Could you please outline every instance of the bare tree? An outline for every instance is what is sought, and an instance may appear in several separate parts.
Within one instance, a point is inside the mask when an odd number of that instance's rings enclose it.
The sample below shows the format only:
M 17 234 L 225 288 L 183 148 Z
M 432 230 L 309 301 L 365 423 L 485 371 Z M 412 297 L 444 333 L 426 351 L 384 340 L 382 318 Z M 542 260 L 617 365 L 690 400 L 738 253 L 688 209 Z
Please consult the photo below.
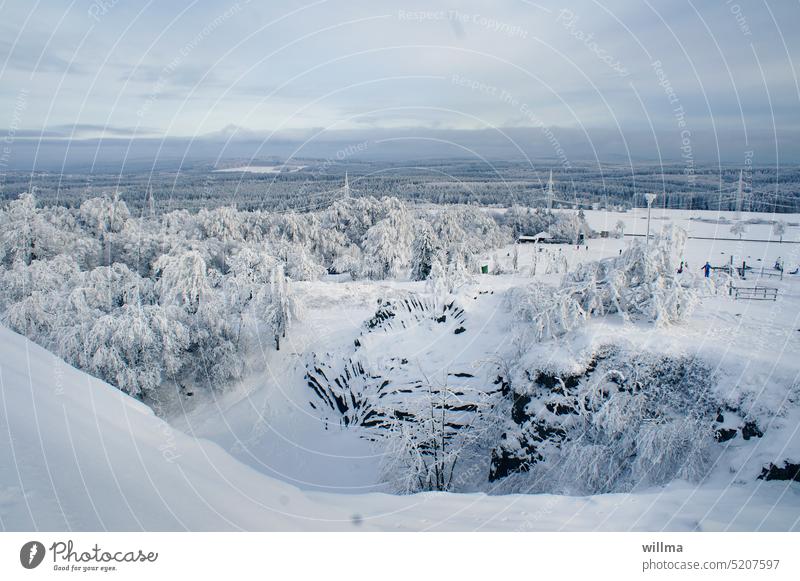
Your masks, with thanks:
M 385 435 L 387 442 L 382 469 L 383 478 L 401 493 L 411 493 L 423 491 L 450 491 L 456 484 L 461 465 L 471 464 L 465 458 L 476 451 L 489 425 L 483 420 L 490 407 L 489 394 L 479 390 L 460 387 L 456 389 L 449 385 L 434 385 L 426 379 L 426 383 L 421 386 L 422 390 L 406 410 L 392 410 L 388 417 L 388 431 Z

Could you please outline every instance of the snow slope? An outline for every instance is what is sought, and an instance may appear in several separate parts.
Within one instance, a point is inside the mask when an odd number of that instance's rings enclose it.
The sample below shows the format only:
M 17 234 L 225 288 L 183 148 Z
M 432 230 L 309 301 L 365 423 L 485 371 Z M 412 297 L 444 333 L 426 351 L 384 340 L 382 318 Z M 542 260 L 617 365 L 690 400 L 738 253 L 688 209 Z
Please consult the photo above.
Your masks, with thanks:
M 305 492 L 255 471 L 230 456 L 217 445 L 191 437 L 170 427 L 139 403 L 106 384 L 66 365 L 48 352 L 6 329 L 0 329 L 0 524 L 4 530 L 299 530 L 727 530 L 798 530 L 800 491 L 797 486 L 779 482 L 755 482 L 722 488 L 676 483 L 664 489 L 593 497 L 460 495 L 440 493 L 399 496 L 374 493 L 353 495 Z
M 4 328 L 0 329 L 0 387 L 2 391 L 0 425 L 0 523 L 5 530 L 156 530 L 260 528 L 267 529 L 303 529 L 304 519 L 316 519 L 322 512 L 290 486 L 264 477 L 234 459 L 215 444 L 186 436 L 155 416 L 149 408 L 107 384 L 69 366 L 45 350 Z

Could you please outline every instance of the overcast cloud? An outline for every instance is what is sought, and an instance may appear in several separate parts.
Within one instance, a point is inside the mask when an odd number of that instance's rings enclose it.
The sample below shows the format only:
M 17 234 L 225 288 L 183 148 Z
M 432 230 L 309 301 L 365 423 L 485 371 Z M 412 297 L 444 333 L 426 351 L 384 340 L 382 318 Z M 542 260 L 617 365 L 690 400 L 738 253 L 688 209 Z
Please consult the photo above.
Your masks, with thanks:
M 798 73 L 800 5 L 797 1 L 577 1 L 569 4 L 518 0 L 405 2 L 334 0 L 310 2 L 266 1 L 137 2 L 122 0 L 52 0 L 36 2 L 13 0 L 0 4 L 0 135 L 13 150 L 5 164 L 22 167 L 63 159 L 72 141 L 76 151 L 92 151 L 105 140 L 141 140 L 138 149 L 166 140 L 176 152 L 197 140 L 218 145 L 202 150 L 204 155 L 329 155 L 344 144 L 368 140 L 363 157 L 437 155 L 540 156 L 563 160 L 619 158 L 743 162 L 752 153 L 757 164 L 800 161 L 800 92 Z M 258 144 L 251 148 L 232 147 L 234 142 Z

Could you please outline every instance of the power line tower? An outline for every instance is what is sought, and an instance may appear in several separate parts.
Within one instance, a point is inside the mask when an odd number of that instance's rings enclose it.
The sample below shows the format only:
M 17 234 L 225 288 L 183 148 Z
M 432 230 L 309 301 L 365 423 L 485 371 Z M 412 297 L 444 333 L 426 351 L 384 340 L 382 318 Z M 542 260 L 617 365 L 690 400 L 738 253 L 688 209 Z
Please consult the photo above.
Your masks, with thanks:
M 155 218 L 155 204 L 153 192 L 151 184 L 148 188 L 146 196 L 146 203 L 150 218 Z
M 547 207 L 550 211 L 553 206 L 554 194 L 554 190 L 553 173 L 550 169 L 548 184 L 547 182 Z
M 348 173 L 346 170 L 345 174 L 345 178 L 344 183 L 342 190 L 343 194 L 343 198 L 350 198 L 351 196 L 351 189 L 349 183 Z

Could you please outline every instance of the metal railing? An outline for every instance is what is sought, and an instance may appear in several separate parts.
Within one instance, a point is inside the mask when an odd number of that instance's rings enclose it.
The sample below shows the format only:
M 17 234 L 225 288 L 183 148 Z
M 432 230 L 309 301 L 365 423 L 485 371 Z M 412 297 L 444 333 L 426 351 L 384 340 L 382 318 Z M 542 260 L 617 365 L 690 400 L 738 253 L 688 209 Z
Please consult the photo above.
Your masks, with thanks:
M 750 287 L 735 287 L 731 286 L 730 292 L 735 300 L 768 300 L 777 301 L 778 289 L 773 287 L 762 287 L 758 286 Z

